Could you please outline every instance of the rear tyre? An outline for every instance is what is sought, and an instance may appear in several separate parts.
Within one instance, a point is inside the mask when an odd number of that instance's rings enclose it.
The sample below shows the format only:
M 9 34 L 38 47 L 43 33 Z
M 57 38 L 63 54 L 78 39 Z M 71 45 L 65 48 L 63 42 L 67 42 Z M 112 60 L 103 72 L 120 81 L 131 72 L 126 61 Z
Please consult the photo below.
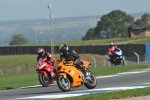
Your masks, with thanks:
M 49 73 L 46 73 L 46 77 L 45 77 L 43 72 L 40 72 L 38 77 L 39 81 L 43 87 L 48 87 L 50 82 L 50 80 L 48 74 Z
M 57 80 L 57 84 L 60 89 L 61 90 L 65 92 L 67 92 L 71 89 L 70 82 L 68 78 L 64 78 L 63 76 L 59 75 L 58 75 L 56 79 Z

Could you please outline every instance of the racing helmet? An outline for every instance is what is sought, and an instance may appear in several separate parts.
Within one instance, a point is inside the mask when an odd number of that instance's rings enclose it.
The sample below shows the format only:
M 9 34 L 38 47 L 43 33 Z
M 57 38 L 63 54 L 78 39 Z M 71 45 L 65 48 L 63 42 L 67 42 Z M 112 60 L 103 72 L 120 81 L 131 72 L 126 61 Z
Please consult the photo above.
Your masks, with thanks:
M 39 48 L 38 47 L 37 52 L 40 57 L 44 55 L 45 51 L 43 48 Z
M 114 44 L 112 41 L 109 46 L 109 48 L 111 48 L 115 45 Z
M 65 44 L 61 44 L 59 48 L 59 51 L 63 53 L 66 53 L 69 49 L 69 47 Z

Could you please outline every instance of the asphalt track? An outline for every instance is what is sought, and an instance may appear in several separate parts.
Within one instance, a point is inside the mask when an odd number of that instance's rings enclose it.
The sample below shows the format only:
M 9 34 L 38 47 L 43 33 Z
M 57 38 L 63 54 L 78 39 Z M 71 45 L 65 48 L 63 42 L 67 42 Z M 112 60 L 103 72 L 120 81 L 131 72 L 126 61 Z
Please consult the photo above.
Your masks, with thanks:
M 95 89 L 87 89 L 87 88 L 83 86 L 76 88 L 70 90 L 72 91 L 66 92 L 62 92 L 57 86 L 57 84 L 53 84 L 48 87 L 42 87 L 41 85 L 35 86 L 25 87 L 14 89 L 0 91 L 0 100 L 49 100 L 55 98 L 61 98 L 73 96 L 86 95 L 94 93 L 99 93 L 111 91 L 122 90 L 127 89 L 140 88 L 149 87 L 150 85 L 150 70 L 143 70 L 145 71 L 132 72 L 120 73 L 113 75 L 105 76 L 101 76 L 97 77 L 97 85 Z

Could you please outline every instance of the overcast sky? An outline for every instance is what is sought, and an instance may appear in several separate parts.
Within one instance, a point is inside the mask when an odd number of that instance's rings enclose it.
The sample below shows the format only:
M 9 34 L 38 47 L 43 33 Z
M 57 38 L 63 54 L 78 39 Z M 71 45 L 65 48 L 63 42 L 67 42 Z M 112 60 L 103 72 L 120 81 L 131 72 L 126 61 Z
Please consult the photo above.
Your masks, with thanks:
M 47 6 L 51 4 L 52 6 L 51 12 L 54 18 L 71 17 L 85 16 L 96 15 L 100 15 L 107 14 L 113 10 L 119 10 L 117 9 L 124 11 L 128 14 L 134 13 L 145 12 L 150 12 L 150 0 L 0 0 L 0 21 L 20 20 L 39 19 L 45 19 L 49 18 L 49 10 Z

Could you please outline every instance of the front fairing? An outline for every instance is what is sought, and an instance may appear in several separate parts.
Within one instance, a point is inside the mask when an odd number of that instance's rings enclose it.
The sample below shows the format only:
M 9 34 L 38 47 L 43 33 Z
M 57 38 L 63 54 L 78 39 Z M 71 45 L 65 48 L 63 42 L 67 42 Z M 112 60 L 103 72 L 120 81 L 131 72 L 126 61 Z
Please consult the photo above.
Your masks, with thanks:
M 42 60 L 40 59 L 35 66 L 36 71 L 45 71 L 45 70 L 49 72 L 52 71 L 52 66 L 51 66 L 45 62 L 45 59 Z

